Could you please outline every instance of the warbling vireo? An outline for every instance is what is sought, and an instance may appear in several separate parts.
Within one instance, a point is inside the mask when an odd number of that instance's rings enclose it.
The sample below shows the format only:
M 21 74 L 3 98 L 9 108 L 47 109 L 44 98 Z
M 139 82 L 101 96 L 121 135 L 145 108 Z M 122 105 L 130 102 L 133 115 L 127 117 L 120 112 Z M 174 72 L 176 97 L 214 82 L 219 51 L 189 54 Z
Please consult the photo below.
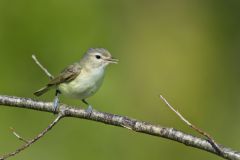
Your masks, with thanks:
M 94 94 L 100 87 L 103 81 L 105 69 L 108 64 L 113 63 L 117 64 L 118 60 L 113 58 L 112 57 L 109 51 L 103 48 L 90 48 L 85 54 L 80 61 L 73 64 L 67 67 L 57 76 L 53 79 L 44 87 L 34 93 L 35 96 L 40 96 L 46 92 L 50 89 L 55 88 L 56 90 L 56 95 L 54 101 L 54 110 L 56 111 L 59 102 L 58 95 L 61 94 L 74 98 L 81 99 L 84 103 L 88 105 L 87 111 L 90 112 L 92 111 L 92 108 L 86 100 L 86 99 Z

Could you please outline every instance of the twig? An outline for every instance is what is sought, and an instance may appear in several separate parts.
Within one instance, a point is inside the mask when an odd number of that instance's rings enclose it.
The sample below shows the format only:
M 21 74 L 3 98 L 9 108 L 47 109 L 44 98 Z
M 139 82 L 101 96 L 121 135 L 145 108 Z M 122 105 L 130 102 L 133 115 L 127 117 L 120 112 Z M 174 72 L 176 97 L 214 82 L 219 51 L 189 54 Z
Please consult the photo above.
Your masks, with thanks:
M 32 57 L 35 62 L 44 72 L 49 78 L 49 79 L 53 79 L 55 77 L 53 75 L 49 73 L 47 69 L 44 67 L 43 66 L 37 59 L 35 55 L 32 55 Z
M 207 151 L 214 154 L 229 160 L 240 160 L 240 152 L 227 147 L 221 146 L 222 151 L 226 154 L 223 155 L 216 151 L 216 149 L 207 140 L 188 134 L 173 128 L 163 127 L 159 125 L 155 125 L 148 122 L 138 120 L 128 117 L 109 113 L 101 112 L 93 110 L 90 116 L 88 112 L 83 108 L 70 106 L 65 104 L 60 104 L 58 112 L 64 113 L 65 117 L 72 117 L 91 120 L 94 121 L 116 126 L 121 127 L 126 126 L 123 128 L 132 128 L 128 131 L 134 131 L 151 135 L 164 138 L 178 142 L 186 145 L 192 147 Z M 27 109 L 32 109 L 34 110 L 55 113 L 52 102 L 46 102 L 33 100 L 29 98 L 24 98 L 12 96 L 6 96 L 0 95 L 0 107 L 8 106 L 17 107 Z
M 16 133 L 14 128 L 10 127 L 11 130 L 14 135 L 20 140 L 26 143 L 30 142 L 28 141 L 23 138 L 17 133 Z
M 164 102 L 178 117 L 185 123 L 199 133 L 207 138 L 207 139 L 216 150 L 218 153 L 223 155 L 225 154 L 218 144 L 215 141 L 210 135 L 201 129 L 197 127 L 191 123 L 185 118 L 181 115 L 181 113 L 174 109 L 174 108 L 161 94 L 160 97 Z
M 19 148 L 12 152 L 7 154 L 0 157 L 0 160 L 4 160 L 12 156 L 14 156 L 27 148 L 41 138 L 49 131 L 51 130 L 53 126 L 55 126 L 64 115 L 64 113 L 63 115 L 60 111 L 59 113 L 55 120 L 51 123 L 50 123 L 48 127 L 44 129 L 44 130 L 31 140 L 27 141 L 26 141 L 21 138 L 18 137 L 21 137 L 17 134 L 15 134 L 15 132 L 14 131 L 14 135 L 17 136 L 19 139 L 25 142 L 25 144 Z

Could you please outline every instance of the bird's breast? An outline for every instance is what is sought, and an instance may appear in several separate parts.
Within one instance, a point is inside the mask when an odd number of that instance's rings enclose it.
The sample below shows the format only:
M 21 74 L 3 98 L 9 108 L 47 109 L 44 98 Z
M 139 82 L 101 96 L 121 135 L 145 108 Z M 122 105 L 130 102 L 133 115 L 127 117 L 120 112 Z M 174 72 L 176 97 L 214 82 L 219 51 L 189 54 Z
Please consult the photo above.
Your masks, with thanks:
M 84 99 L 92 95 L 98 90 L 102 83 L 104 76 L 104 71 L 103 69 L 85 70 L 83 69 L 80 73 L 75 79 L 70 82 L 59 85 L 59 89 L 61 92 L 62 93 L 68 96 L 75 98 Z

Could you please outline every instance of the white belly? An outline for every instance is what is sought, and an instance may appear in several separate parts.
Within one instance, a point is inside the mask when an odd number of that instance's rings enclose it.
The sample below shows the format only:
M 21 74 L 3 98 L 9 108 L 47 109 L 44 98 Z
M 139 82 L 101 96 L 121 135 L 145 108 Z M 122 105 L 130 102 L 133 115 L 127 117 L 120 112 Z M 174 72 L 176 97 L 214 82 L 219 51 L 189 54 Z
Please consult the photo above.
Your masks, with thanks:
M 84 70 L 82 70 L 78 76 L 73 80 L 72 81 L 67 83 L 63 83 L 59 85 L 59 89 L 62 94 L 67 96 L 80 99 L 84 99 L 88 97 L 93 95 L 100 87 L 102 83 L 104 76 L 104 69 L 99 69 L 97 70 L 92 70 L 88 72 L 87 72 Z

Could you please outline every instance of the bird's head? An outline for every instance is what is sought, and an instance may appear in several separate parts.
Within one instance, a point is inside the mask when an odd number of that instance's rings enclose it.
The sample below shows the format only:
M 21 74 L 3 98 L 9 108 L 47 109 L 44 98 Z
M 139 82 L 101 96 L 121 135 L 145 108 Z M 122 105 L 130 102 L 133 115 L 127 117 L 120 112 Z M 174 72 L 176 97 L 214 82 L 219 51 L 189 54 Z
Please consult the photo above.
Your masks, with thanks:
M 114 63 L 112 64 L 117 64 L 118 62 L 118 60 L 113 58 L 108 50 L 107 50 L 103 48 L 90 48 L 85 54 L 82 60 L 82 63 L 87 66 L 93 68 L 104 68 L 109 64 Z

